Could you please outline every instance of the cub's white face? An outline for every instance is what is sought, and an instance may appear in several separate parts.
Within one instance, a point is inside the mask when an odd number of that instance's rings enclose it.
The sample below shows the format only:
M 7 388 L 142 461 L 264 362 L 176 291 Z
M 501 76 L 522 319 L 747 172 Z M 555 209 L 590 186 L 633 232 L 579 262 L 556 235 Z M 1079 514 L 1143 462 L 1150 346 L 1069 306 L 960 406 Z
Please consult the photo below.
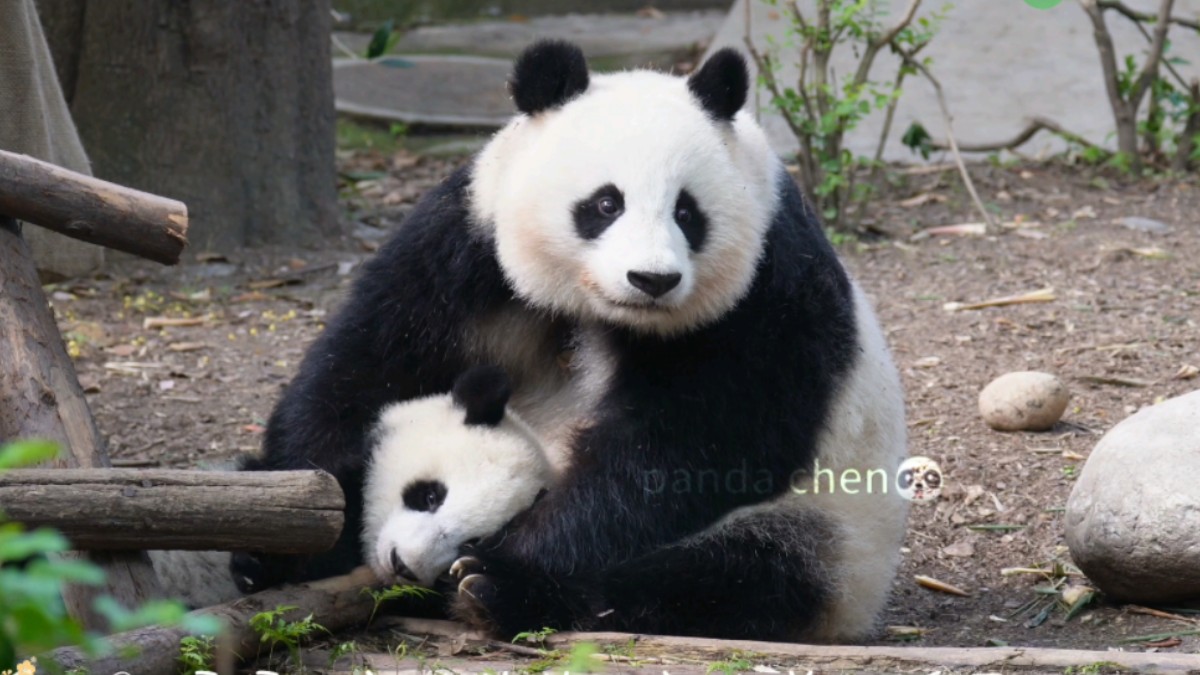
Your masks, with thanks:
M 598 319 L 665 335 L 684 331 L 720 317 L 740 300 L 751 284 L 776 199 L 775 181 L 781 168 L 758 125 L 743 111 L 729 120 L 716 120 L 703 109 L 684 78 L 646 71 L 592 76 L 585 91 L 564 104 L 532 115 L 519 115 L 490 142 L 474 165 L 472 204 L 477 221 L 495 235 L 500 263 L 517 293 L 532 304 L 574 317 Z
M 364 558 L 383 582 L 418 583 L 427 587 L 450 568 L 464 543 L 498 532 L 511 518 L 531 506 L 539 493 L 550 481 L 550 469 L 540 446 L 530 430 L 509 412 L 497 426 L 464 424 L 465 411 L 447 395 L 409 401 L 386 408 L 374 436 L 375 447 L 366 480 L 364 526 Z

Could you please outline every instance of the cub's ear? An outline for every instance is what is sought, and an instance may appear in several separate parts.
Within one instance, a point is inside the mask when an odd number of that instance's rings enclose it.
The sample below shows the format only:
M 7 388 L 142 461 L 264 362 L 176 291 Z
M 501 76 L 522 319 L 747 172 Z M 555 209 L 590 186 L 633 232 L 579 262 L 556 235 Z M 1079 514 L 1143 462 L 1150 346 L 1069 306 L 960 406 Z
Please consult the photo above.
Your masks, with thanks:
M 725 48 L 718 51 L 707 60 L 700 69 L 691 75 L 688 80 L 688 88 L 697 98 L 704 109 L 717 121 L 730 121 L 746 102 L 749 89 L 749 71 L 744 57 L 737 51 L 731 48 Z
M 589 84 L 589 77 L 586 59 L 578 46 L 565 41 L 545 40 L 532 44 L 523 51 L 515 62 L 509 86 L 518 110 L 529 115 L 560 106 L 586 90 Z
M 504 418 L 505 408 L 512 392 L 510 380 L 504 371 L 497 366 L 476 366 L 462 374 L 455 382 L 452 393 L 454 403 L 466 411 L 465 425 L 475 425 L 498 426 Z

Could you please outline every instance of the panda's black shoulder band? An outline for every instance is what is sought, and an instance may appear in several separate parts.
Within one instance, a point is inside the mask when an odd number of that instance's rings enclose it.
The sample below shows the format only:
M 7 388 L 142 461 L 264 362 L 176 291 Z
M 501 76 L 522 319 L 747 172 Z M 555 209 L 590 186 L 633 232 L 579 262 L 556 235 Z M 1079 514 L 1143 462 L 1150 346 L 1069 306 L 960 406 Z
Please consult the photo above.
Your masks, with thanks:
M 452 393 L 454 403 L 466 411 L 465 425 L 475 425 L 498 426 L 504 418 L 505 409 L 512 392 L 511 383 L 506 373 L 500 367 L 488 365 L 474 367 L 462 374 L 455 382 Z

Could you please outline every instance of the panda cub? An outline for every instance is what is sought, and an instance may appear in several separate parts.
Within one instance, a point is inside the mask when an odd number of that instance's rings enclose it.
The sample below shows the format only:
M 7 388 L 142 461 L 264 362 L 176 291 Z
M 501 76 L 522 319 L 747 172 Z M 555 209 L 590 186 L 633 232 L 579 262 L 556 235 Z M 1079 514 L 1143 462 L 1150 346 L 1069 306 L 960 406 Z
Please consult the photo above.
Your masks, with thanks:
M 500 368 L 479 365 L 458 378 L 450 395 L 431 396 L 394 404 L 384 409 L 372 437 L 373 448 L 367 471 L 364 503 L 363 558 L 383 582 L 417 583 L 430 588 L 459 556 L 461 547 L 498 532 L 513 518 L 530 507 L 549 485 L 553 474 L 539 439 L 515 413 L 505 410 L 512 389 L 508 378 Z

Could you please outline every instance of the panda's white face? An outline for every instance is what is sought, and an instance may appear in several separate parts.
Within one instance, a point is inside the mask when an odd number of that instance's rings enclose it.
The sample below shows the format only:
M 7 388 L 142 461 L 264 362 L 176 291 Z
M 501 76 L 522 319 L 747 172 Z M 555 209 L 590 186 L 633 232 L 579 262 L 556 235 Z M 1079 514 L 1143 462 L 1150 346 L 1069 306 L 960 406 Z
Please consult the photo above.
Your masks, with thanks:
M 472 204 L 477 221 L 494 232 L 500 263 L 518 294 L 534 305 L 575 317 L 601 319 L 645 331 L 669 334 L 687 330 L 721 316 L 737 303 L 750 286 L 774 205 L 779 165 L 758 125 L 744 111 L 725 121 L 714 119 L 697 101 L 686 79 L 644 70 L 591 77 L 584 92 L 559 107 L 517 117 L 491 141 L 474 166 Z
M 508 413 L 498 425 L 464 425 L 465 411 L 448 394 L 396 404 L 384 410 L 374 436 L 375 446 L 366 479 L 364 525 L 364 554 L 368 564 L 384 582 L 414 583 L 429 586 L 450 567 L 464 544 L 497 532 L 513 517 L 531 506 L 550 479 L 549 467 L 538 441 L 521 421 Z

